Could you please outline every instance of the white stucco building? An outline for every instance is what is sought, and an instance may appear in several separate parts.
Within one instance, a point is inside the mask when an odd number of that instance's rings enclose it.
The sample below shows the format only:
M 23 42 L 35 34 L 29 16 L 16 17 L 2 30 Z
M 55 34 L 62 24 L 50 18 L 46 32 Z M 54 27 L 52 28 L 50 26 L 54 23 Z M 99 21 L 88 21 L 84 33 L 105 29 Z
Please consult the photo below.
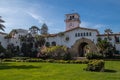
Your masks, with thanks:
M 64 21 L 65 21 L 66 26 L 66 30 L 62 32 L 55 34 L 50 34 L 44 39 L 46 39 L 46 43 L 50 45 L 62 45 L 66 46 L 71 49 L 71 52 L 76 53 L 73 55 L 78 56 L 84 56 L 84 50 L 85 52 L 84 48 L 86 48 L 86 50 L 89 46 L 89 50 L 87 51 L 95 51 L 97 50 L 96 45 L 98 37 L 99 38 L 103 39 L 107 38 L 107 34 L 100 34 L 98 30 L 96 29 L 85 28 L 80 26 L 81 20 L 80 22 L 80 17 L 78 13 L 73 13 L 71 14 L 66 14 L 66 17 Z M 17 45 L 20 46 L 20 42 L 19 37 L 21 35 L 27 35 L 29 31 L 21 29 L 16 29 L 18 33 L 14 35 L 14 38 L 12 38 L 8 41 L 7 39 L 4 39 L 4 36 L 7 34 L 0 34 L 0 41 L 2 45 L 6 48 L 7 45 L 11 43 L 17 46 Z M 109 34 L 110 39 L 109 42 L 111 42 L 113 46 L 115 46 L 118 51 L 120 51 L 120 33 L 116 33 L 118 34 Z M 88 45 L 87 47 L 85 46 Z
M 83 48 L 87 45 L 89 46 L 91 52 L 92 50 L 93 52 L 97 50 L 96 46 L 95 48 L 97 41 L 98 38 L 104 39 L 107 38 L 107 34 L 100 34 L 98 30 L 96 29 L 85 28 L 80 26 L 80 22 L 81 23 L 79 14 L 75 13 L 71 13 L 73 14 L 66 14 L 66 17 L 64 21 L 65 21 L 66 26 L 66 30 L 62 32 L 55 34 L 48 35 L 50 36 L 46 38 L 47 43 L 49 43 L 51 45 L 63 45 L 69 47 L 67 48 L 71 48 L 71 53 L 73 50 L 73 54 L 74 52 L 76 56 L 83 56 L 84 50 Z M 120 33 L 116 34 L 109 34 L 110 39 L 109 42 L 111 42 L 113 46 L 115 46 L 118 51 L 120 51 Z M 80 54 L 81 53 L 83 54 Z

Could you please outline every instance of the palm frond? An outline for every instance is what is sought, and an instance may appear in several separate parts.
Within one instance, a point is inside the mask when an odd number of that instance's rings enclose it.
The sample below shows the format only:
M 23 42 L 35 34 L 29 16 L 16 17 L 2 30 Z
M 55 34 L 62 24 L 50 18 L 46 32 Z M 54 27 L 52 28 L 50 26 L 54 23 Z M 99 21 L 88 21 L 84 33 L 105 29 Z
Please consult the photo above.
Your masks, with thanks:
M 5 27 L 3 24 L 0 24 L 0 28 L 3 32 Z

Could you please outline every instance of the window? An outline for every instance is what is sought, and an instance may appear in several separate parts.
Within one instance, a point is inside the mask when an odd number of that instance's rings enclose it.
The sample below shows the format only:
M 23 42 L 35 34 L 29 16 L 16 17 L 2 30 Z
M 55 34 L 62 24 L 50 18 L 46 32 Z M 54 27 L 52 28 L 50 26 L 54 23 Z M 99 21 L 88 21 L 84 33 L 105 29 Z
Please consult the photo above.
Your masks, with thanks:
M 81 36 L 83 36 L 83 33 L 81 33 Z
M 87 31 L 86 36 L 88 36 L 88 32 Z
M 52 44 L 52 46 L 56 46 L 56 42 L 54 41 L 50 44 Z
M 86 36 L 85 33 L 84 31 L 84 36 Z
M 89 36 L 91 36 L 91 32 L 89 32 Z
M 72 19 L 74 19 L 74 16 L 72 16 Z
M 78 37 L 80 37 L 80 33 L 78 33 Z
M 77 33 L 75 33 L 75 37 L 77 37 Z
M 46 42 L 46 46 L 49 47 L 50 45 L 50 43 L 48 42 Z
M 74 16 L 70 16 L 70 20 L 74 19 Z
M 118 43 L 120 42 L 119 37 L 115 36 L 115 40 L 117 44 Z

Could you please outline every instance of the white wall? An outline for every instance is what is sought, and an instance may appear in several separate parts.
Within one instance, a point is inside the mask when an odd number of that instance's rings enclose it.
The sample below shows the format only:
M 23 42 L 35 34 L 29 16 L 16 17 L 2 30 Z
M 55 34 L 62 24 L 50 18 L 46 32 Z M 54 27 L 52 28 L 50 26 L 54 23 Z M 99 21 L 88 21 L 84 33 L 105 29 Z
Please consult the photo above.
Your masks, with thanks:
M 3 38 L 7 35 L 0 34 L 0 39 L 1 45 L 5 48 L 7 48 L 8 43 L 7 39 Z
M 66 32 L 65 31 L 64 36 L 59 37 L 61 36 L 58 35 L 54 37 L 50 37 L 46 39 L 48 43 L 49 41 L 50 43 L 54 41 L 55 41 L 57 45 L 64 45 L 70 48 L 73 46 L 76 41 L 77 40 L 83 38 L 83 37 L 91 40 L 92 42 L 93 40 L 96 45 L 97 41 L 97 36 L 96 38 L 97 32 L 95 31 L 85 30 L 77 29 L 72 31 Z M 76 37 L 75 34 L 78 33 L 84 33 L 85 32 L 91 32 L 92 34 L 92 36 L 84 36 Z M 69 36 L 69 41 L 67 41 L 65 40 L 67 36 L 68 38 Z

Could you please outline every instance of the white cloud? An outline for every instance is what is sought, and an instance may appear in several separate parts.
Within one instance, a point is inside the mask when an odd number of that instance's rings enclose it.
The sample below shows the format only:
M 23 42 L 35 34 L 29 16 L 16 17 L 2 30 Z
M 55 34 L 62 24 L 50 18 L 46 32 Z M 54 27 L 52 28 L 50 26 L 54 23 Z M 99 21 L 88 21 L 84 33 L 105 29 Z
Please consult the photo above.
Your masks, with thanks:
M 45 19 L 42 17 L 36 14 L 31 12 L 27 12 L 28 15 L 29 13 L 29 15 L 40 23 L 44 23 Z
M 88 22 L 84 22 L 84 20 L 81 24 L 81 27 L 93 28 L 97 29 L 104 28 L 110 25 L 102 24 L 97 24 Z
M 26 12 L 28 14 L 34 19 L 38 21 L 38 23 L 42 24 L 45 23 L 50 27 L 54 26 L 54 23 L 49 20 L 46 19 L 39 14 L 39 16 L 37 12 L 28 12 L 30 11 Z

